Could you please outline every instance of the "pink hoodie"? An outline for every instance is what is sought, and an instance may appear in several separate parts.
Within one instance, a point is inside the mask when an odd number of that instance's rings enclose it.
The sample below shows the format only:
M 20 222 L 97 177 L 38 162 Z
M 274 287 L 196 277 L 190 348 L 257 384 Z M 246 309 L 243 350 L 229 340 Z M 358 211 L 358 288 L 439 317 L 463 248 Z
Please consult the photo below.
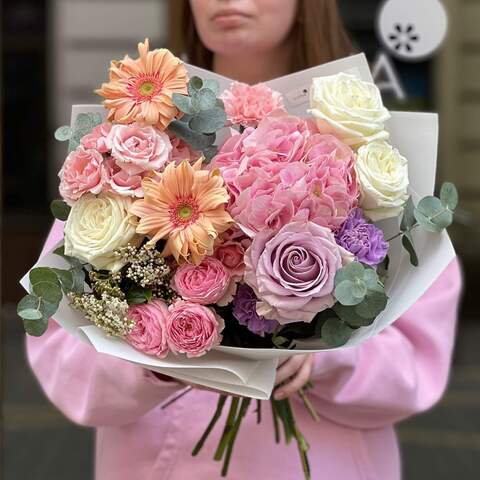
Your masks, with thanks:
M 454 341 L 461 280 L 459 265 L 456 259 L 414 307 L 383 332 L 356 348 L 316 354 L 316 364 L 313 379 L 315 383 L 311 398 L 322 418 L 320 423 L 313 422 L 301 403 L 294 401 L 295 413 L 301 429 L 310 443 L 310 457 L 313 479 L 358 480 L 396 480 L 400 478 L 400 460 L 394 424 L 414 414 L 425 411 L 439 400 L 446 386 Z M 44 337 L 27 337 L 28 359 L 46 395 L 66 416 L 76 423 L 96 428 L 96 480 L 103 480 L 209 480 L 220 479 L 220 465 L 212 458 L 223 424 L 221 420 L 200 455 L 194 458 L 190 453 L 210 419 L 216 405 L 217 394 L 195 389 L 162 411 L 161 405 L 183 388 L 174 382 L 162 382 L 149 372 L 135 365 L 96 352 L 88 345 L 78 341 L 52 321 Z M 288 480 L 303 478 L 296 446 L 275 445 L 269 403 L 264 401 L 262 424 L 257 425 L 253 407 L 244 420 L 236 444 L 228 478 L 234 480 L 253 478 Z M 44 248 L 49 248 L 62 237 L 63 224 L 56 222 Z

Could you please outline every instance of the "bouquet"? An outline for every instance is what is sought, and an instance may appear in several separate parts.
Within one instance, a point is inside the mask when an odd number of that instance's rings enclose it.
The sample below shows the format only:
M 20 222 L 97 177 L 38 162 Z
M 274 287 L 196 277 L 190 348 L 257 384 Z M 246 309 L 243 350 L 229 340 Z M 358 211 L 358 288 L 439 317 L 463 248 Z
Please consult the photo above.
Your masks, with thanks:
M 438 197 L 427 195 L 420 199 L 413 186 L 433 182 L 431 154 L 424 158 L 423 175 L 402 150 L 395 147 L 386 124 L 392 119 L 371 79 L 362 55 L 264 84 L 249 86 L 185 65 L 167 49 L 150 51 L 148 40 L 139 44 L 139 58 L 111 62 L 108 81 L 96 91 L 104 99 L 103 107 L 78 107 L 70 125 L 57 129 L 56 139 L 69 142 L 69 153 L 59 173 L 61 199 L 52 203 L 53 216 L 65 222 L 63 242 L 41 259 L 22 281 L 29 292 L 17 306 L 28 335 L 43 335 L 51 317 L 95 348 L 183 380 L 190 381 L 222 390 L 216 412 L 192 454 L 199 452 L 228 400 L 227 393 L 243 395 L 231 397 L 228 418 L 214 459 L 224 461 L 222 474 L 226 476 L 236 436 L 253 398 L 257 398 L 257 416 L 261 421 L 261 399 L 270 397 L 278 358 L 359 343 L 399 317 L 429 286 L 454 254 L 444 229 L 450 225 L 459 197 L 453 184 L 444 184 Z M 308 444 L 297 427 L 289 400 L 271 401 L 277 442 L 281 423 L 287 442 L 296 439 L 306 479 L 310 477 L 307 454 Z M 316 421 L 318 416 L 308 401 L 308 385 L 298 393 Z M 414 270 L 426 256 L 428 268 L 419 268 L 417 283 Z M 309 88 L 293 90 L 300 78 Z M 398 122 L 397 131 L 408 130 L 405 120 Z M 306 109 L 302 97 L 307 91 L 309 104 Z

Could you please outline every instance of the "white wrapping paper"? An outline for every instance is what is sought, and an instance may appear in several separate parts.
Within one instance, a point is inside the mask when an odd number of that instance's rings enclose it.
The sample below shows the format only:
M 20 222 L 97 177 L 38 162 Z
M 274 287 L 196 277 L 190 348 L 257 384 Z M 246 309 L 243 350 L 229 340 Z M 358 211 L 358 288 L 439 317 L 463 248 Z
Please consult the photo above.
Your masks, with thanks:
M 102 330 L 86 321 L 80 313 L 72 309 L 64 298 L 53 319 L 71 334 L 83 341 L 91 344 L 98 352 L 105 353 L 182 380 L 240 395 L 261 399 L 268 399 L 273 389 L 276 366 L 279 358 L 309 352 L 325 351 L 320 340 L 299 342 L 297 350 L 253 349 L 226 347 L 218 347 L 203 357 L 192 359 L 171 355 L 162 360 L 145 355 L 119 339 L 106 336 Z M 413 233 L 420 264 L 417 268 L 411 266 L 407 254 L 403 251 L 399 240 L 392 242 L 389 254 L 391 260 L 386 290 L 390 298 L 386 309 L 371 326 L 358 329 L 344 348 L 354 347 L 386 328 L 410 308 L 432 284 L 454 257 L 455 253 L 447 233 L 436 235 L 419 230 Z M 425 196 L 433 193 L 436 169 L 438 136 L 438 119 L 436 114 L 394 112 L 386 127 L 390 134 L 390 141 L 409 160 L 410 180 L 410 192 L 416 201 Z M 308 90 L 312 78 L 344 72 L 356 75 L 364 80 L 373 81 L 365 55 L 361 54 L 269 81 L 267 85 L 283 94 L 288 111 L 294 115 L 305 116 L 308 105 Z M 188 66 L 190 76 L 197 75 L 205 79 L 214 79 L 219 82 L 221 90 L 228 88 L 232 80 L 192 66 Z M 60 257 L 49 252 L 33 268 L 40 266 L 65 267 L 65 261 Z M 101 105 L 80 105 L 72 108 L 72 125 L 78 113 L 95 111 L 105 116 L 106 110 Z M 398 220 L 390 220 L 380 224 L 388 237 L 398 232 Z M 28 274 L 20 282 L 29 291 Z M 226 133 L 219 135 L 220 142 Z

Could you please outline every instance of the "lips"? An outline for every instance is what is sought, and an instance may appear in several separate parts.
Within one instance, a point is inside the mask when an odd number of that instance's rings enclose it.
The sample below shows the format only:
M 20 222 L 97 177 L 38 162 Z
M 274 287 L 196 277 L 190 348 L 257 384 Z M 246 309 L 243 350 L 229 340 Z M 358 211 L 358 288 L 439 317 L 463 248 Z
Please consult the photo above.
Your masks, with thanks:
M 248 20 L 249 16 L 244 13 L 237 10 L 222 10 L 218 12 L 212 17 L 212 21 L 218 25 L 225 28 L 229 28 L 239 26 Z

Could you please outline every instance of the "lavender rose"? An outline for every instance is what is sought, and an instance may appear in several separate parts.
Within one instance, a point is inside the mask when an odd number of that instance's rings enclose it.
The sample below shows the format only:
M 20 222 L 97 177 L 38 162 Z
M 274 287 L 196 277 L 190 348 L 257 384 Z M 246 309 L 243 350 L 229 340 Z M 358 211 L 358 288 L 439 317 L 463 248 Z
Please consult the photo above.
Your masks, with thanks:
M 384 238 L 383 232 L 373 224 L 367 222 L 360 209 L 354 209 L 351 213 L 340 229 L 337 233 L 336 237 L 338 244 L 353 254 L 359 262 L 372 266 L 376 266 L 384 260 L 388 252 L 389 245 Z
M 285 226 L 278 232 L 261 232 L 257 234 L 246 254 L 246 265 L 245 282 L 250 285 L 260 300 L 257 306 L 257 313 L 269 319 L 275 319 L 282 325 L 295 322 L 311 322 L 317 313 L 333 306 L 335 300 L 333 295 L 335 274 L 343 266 L 353 260 L 353 255 L 337 245 L 334 235 L 329 229 L 310 222 L 294 222 Z
M 233 301 L 233 314 L 240 324 L 245 326 L 254 334 L 264 337 L 266 333 L 268 334 L 273 333 L 279 324 L 276 320 L 270 320 L 258 314 L 256 310 L 257 298 L 253 290 L 247 284 L 242 284 L 238 286 L 236 294 Z

